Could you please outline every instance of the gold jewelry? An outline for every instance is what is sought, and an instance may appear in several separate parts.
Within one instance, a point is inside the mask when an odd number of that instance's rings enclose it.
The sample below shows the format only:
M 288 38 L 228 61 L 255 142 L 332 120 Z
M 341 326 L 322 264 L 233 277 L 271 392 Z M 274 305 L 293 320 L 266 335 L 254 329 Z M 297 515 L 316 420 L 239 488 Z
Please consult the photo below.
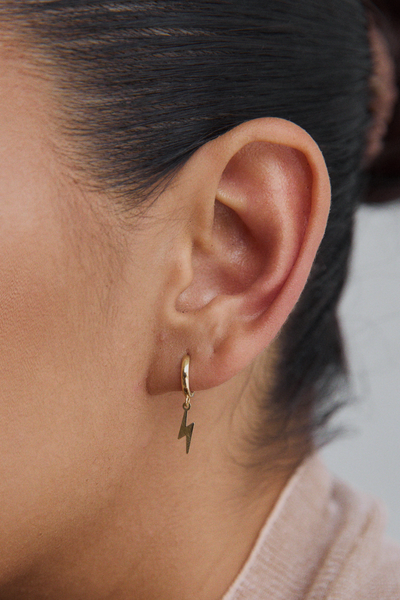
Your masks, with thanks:
M 182 390 L 185 396 L 185 401 L 183 405 L 184 412 L 178 436 L 178 440 L 186 435 L 186 453 L 189 453 L 189 451 L 194 424 L 187 425 L 187 413 L 191 406 L 190 400 L 194 395 L 194 393 L 190 391 L 189 378 L 189 371 L 190 357 L 187 353 L 182 359 L 181 370 L 181 380 Z

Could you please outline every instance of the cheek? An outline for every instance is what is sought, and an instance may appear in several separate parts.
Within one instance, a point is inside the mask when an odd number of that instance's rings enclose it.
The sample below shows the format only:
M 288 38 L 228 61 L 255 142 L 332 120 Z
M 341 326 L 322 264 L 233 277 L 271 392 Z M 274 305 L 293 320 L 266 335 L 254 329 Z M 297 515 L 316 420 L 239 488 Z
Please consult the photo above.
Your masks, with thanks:
M 53 211 L 51 202 L 43 190 L 33 199 L 14 194 L 0 200 L 0 492 L 2 516 L 0 524 L 0 581 L 6 564 L 21 560 L 21 552 L 35 553 L 68 523 L 77 521 L 93 517 L 112 493 L 112 484 L 127 467 L 130 438 L 136 432 L 140 438 L 140 417 L 132 406 L 132 381 L 140 388 L 142 364 L 128 365 L 124 349 L 135 341 L 125 339 L 117 318 L 112 320 L 106 314 L 106 305 L 114 302 L 110 295 L 110 264 L 104 248 L 98 243 L 97 254 L 102 260 L 94 260 L 94 235 L 84 238 L 80 233 L 74 243 L 70 238 L 73 224 Z M 80 214 L 77 229 L 90 230 L 92 224 Z
M 104 239 L 112 228 L 107 221 L 99 222 L 93 212 L 95 204 L 82 204 L 76 185 L 63 179 L 55 159 L 53 144 L 48 138 L 52 132 L 47 116 L 51 112 L 42 97 L 42 80 L 39 91 L 36 83 L 12 70 L 1 71 L 5 63 L 0 60 L 0 507 L 0 583 L 53 545 L 60 552 L 60 538 L 72 538 L 72 532 L 99 521 L 98 516 L 105 504 L 112 502 L 117 485 L 132 466 L 133 445 L 146 446 L 143 401 L 145 394 L 146 319 L 151 310 L 150 302 L 140 302 L 140 283 L 144 270 L 137 268 L 138 284 L 135 290 L 124 290 L 123 261 Z

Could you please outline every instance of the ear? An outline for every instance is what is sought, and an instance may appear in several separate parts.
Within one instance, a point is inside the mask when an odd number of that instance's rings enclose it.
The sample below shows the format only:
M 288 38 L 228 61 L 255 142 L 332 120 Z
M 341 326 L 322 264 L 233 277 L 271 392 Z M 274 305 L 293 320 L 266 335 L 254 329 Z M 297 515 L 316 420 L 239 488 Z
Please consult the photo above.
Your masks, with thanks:
M 190 159 L 166 193 L 170 201 L 180 207 L 182 236 L 174 251 L 175 272 L 166 278 L 167 286 L 148 384 L 149 393 L 163 393 L 180 389 L 180 365 L 186 351 L 191 357 L 191 389 L 206 389 L 220 385 L 249 365 L 276 337 L 296 303 L 305 285 L 326 226 L 330 203 L 329 178 L 323 157 L 317 145 L 304 130 L 285 120 L 265 118 L 247 122 L 203 146 Z

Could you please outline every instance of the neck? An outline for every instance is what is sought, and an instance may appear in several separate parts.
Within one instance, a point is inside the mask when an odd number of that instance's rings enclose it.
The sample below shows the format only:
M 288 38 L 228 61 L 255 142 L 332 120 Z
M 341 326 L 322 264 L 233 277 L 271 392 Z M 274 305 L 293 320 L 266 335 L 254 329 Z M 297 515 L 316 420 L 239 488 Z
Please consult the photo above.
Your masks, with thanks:
M 207 395 L 207 403 L 199 392 L 189 414 L 196 422 L 189 456 L 185 452 L 185 440 L 177 440 L 181 411 L 177 411 L 177 418 L 151 442 L 151 447 L 142 448 L 141 453 L 128 461 L 124 476 L 112 499 L 98 511 L 91 521 L 84 519 L 67 546 L 59 541 L 27 572 L 3 591 L 2 600 L 25 598 L 40 600 L 45 598 L 99 600 L 190 600 L 219 600 L 231 585 L 247 558 L 265 521 L 291 473 L 286 472 L 279 475 L 274 471 L 252 473 L 251 478 L 259 480 L 257 485 L 249 480 L 248 470 L 233 458 L 229 443 L 234 419 L 226 419 L 226 406 L 221 406 Z

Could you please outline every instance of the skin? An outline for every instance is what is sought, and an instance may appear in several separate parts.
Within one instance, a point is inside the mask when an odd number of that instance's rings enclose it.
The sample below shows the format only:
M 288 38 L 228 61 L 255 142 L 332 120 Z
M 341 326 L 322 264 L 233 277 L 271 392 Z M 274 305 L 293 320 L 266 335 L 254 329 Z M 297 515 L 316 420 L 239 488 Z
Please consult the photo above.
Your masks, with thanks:
M 63 141 L 53 119 L 51 80 L 37 74 L 3 46 L 0 53 L 0 467 L 0 597 L 4 599 L 53 599 L 218 600 L 238 573 L 293 469 L 248 468 L 253 457 L 245 436 L 258 419 L 253 383 L 259 371 L 262 351 L 273 374 L 274 340 L 303 289 L 324 230 L 329 209 L 329 181 L 321 152 L 304 131 L 285 121 L 262 119 L 246 123 L 198 150 L 142 219 L 132 214 L 128 224 L 116 211 L 111 197 L 90 190 L 60 158 Z M 190 454 L 185 455 L 185 440 L 177 440 L 184 398 L 180 390 L 180 363 L 187 350 L 191 356 L 190 385 L 196 391 L 187 422 L 196 421 Z

